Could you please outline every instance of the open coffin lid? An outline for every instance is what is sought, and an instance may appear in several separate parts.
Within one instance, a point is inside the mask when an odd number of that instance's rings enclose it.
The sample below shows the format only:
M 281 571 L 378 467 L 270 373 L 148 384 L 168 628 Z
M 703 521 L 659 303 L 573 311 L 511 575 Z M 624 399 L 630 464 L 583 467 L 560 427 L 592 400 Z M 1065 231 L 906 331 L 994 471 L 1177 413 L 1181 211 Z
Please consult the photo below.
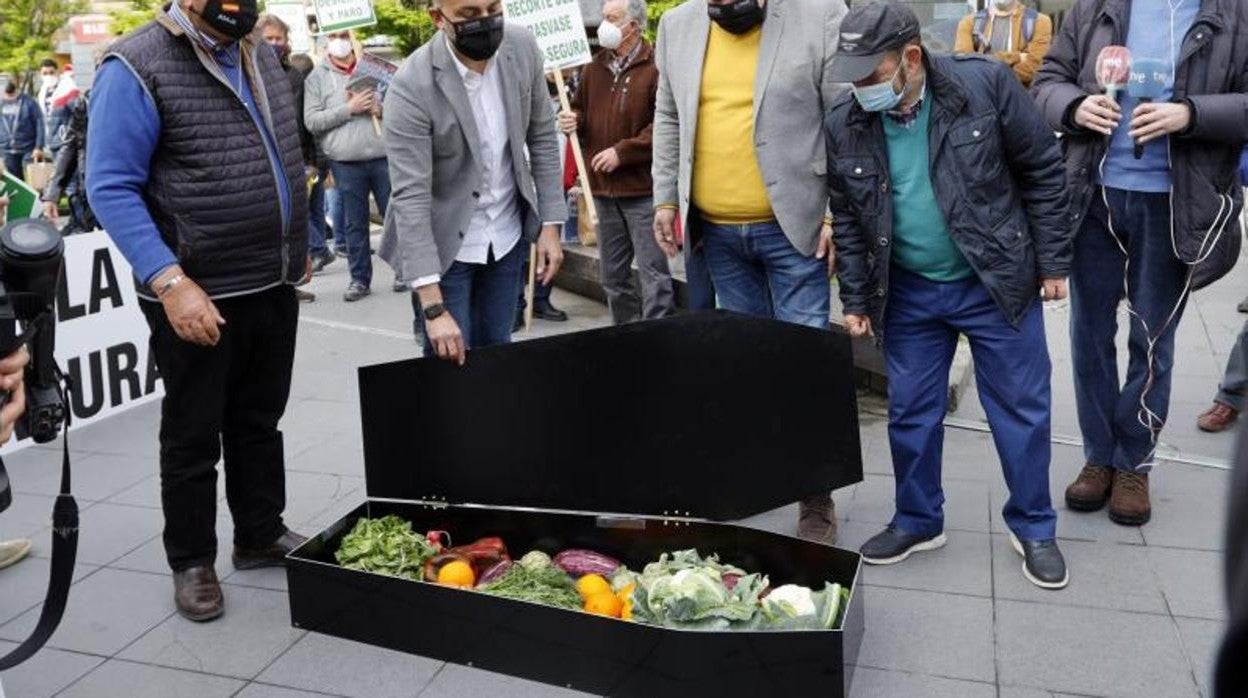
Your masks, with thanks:
M 737 520 L 862 480 L 862 466 L 850 340 L 845 334 L 721 312 L 706 312 L 471 351 L 463 368 L 435 359 L 409 360 L 359 369 L 367 493 L 370 499 L 712 520 Z

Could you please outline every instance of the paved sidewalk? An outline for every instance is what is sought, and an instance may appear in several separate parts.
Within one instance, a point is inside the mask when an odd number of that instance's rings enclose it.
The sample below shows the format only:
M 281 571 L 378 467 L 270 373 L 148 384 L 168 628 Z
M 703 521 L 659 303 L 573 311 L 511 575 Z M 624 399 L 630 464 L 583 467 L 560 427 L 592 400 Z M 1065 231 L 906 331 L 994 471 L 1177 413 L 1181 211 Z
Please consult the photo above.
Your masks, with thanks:
M 1077 515 L 1060 508 L 1059 532 L 1072 570 L 1072 584 L 1063 592 L 1041 592 L 1025 582 L 999 515 L 1005 492 L 989 434 L 961 427 L 947 432 L 945 473 L 949 546 L 896 567 L 866 570 L 868 629 L 854 683 L 854 697 L 966 697 L 1034 698 L 1057 695 L 1157 697 L 1209 695 L 1207 678 L 1224 618 L 1220 574 L 1225 470 L 1166 462 L 1155 475 L 1155 520 L 1142 530 L 1116 527 L 1102 515 Z M 172 607 L 172 586 L 163 558 L 156 463 L 158 409 L 153 404 L 74 434 L 75 490 L 83 509 L 78 575 L 64 623 L 44 653 L 2 677 L 9 697 L 292 698 L 306 696 L 552 696 L 576 693 L 307 633 L 291 628 L 282 570 L 234 571 L 225 545 L 217 567 L 226 584 L 227 614 L 217 622 L 197 626 L 178 617 Z M 284 425 L 288 461 L 288 524 L 304 533 L 314 533 L 363 500 L 363 470 L 354 367 L 414 356 L 408 298 L 385 290 L 382 266 L 377 294 L 355 305 L 344 305 L 345 263 L 335 264 L 309 287 L 320 299 L 303 307 L 293 395 Z M 1191 423 L 1212 396 L 1228 350 L 1244 319 L 1233 307 L 1248 286 L 1244 269 L 1196 299 L 1180 332 L 1180 365 L 1165 453 L 1191 460 L 1224 462 L 1232 437 L 1199 435 Z M 34 625 L 48 570 L 48 518 L 57 484 L 57 454 L 41 447 L 7 459 L 15 489 L 14 506 L 0 517 L 0 536 L 34 535 L 35 557 L 0 573 L 0 652 L 10 649 Z M 836 493 L 843 547 L 857 547 L 890 518 L 893 484 L 884 422 L 875 415 L 884 405 L 867 400 L 862 423 L 866 481 Z M 1057 401 L 1055 433 L 1075 437 L 1064 310 L 1049 310 Z M 600 326 L 608 321 L 604 306 L 556 292 L 555 303 L 574 317 L 565 325 L 537 322 L 537 335 Z M 1055 498 L 1082 464 L 1079 448 L 1060 444 L 1054 450 L 1053 489 Z M 793 507 L 748 520 L 747 524 L 788 533 L 796 520 Z M 957 417 L 970 427 L 983 417 L 970 392 Z M 222 501 L 217 536 L 228 543 L 232 527 Z

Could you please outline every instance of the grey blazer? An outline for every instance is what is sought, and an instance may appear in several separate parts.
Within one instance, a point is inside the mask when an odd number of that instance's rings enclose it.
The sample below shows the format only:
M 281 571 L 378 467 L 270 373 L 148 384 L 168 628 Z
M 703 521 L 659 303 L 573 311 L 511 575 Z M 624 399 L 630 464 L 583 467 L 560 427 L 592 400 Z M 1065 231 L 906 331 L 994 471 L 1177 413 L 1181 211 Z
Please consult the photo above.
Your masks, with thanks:
M 438 34 L 404 61 L 388 90 L 384 106 L 384 131 L 392 189 L 379 256 L 392 266 L 400 280 L 409 281 L 446 272 L 458 255 L 482 182 L 477 128 L 465 87 L 446 41 Z M 515 180 L 521 201 L 524 236 L 529 241 L 536 239 L 543 221 L 565 221 L 567 213 L 561 175 L 561 155 L 543 70 L 544 58 L 533 35 L 524 26 L 509 23 L 494 62 L 501 74 Z
M 844 86 L 830 81 L 830 64 L 836 49 L 841 21 L 847 10 L 843 0 L 768 0 L 754 87 L 754 147 L 774 214 L 789 240 L 803 255 L 814 255 L 827 205 L 826 171 L 827 163 L 822 124 L 825 113 Z M 705 0 L 690 0 L 663 15 L 655 49 L 660 75 L 653 135 L 654 203 L 679 205 L 682 223 L 688 224 L 694 147 L 702 76 L 710 23 Z

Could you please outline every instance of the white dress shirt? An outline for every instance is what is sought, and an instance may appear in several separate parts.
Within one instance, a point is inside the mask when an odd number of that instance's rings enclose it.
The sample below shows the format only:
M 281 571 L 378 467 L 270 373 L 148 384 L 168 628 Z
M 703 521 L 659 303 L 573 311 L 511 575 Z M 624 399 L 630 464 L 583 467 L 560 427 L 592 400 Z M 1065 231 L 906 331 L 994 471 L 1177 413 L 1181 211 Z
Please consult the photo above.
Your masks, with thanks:
M 485 73 L 477 73 L 466 66 L 455 53 L 448 38 L 447 43 L 466 89 L 477 130 L 482 172 L 480 194 L 455 261 L 474 264 L 486 264 L 492 248 L 494 260 L 502 259 L 520 242 L 523 232 L 514 167 L 507 130 L 506 111 L 500 74 L 493 60 L 487 63 Z M 420 278 L 412 282 L 412 289 L 441 281 L 440 275 Z

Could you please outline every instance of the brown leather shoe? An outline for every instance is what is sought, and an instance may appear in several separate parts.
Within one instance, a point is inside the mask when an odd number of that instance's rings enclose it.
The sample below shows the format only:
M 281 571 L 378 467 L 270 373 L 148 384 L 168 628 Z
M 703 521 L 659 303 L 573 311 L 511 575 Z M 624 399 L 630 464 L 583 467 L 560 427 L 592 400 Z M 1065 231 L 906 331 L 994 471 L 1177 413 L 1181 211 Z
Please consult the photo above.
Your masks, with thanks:
M 835 504 L 830 495 L 820 495 L 802 500 L 799 504 L 799 521 L 797 535 L 803 539 L 830 545 L 835 543 L 837 534 L 837 524 L 835 516 Z
M 1214 402 L 1210 409 L 1198 417 L 1197 425 L 1200 430 L 1211 433 L 1221 432 L 1231 427 L 1238 419 L 1239 411 L 1221 402 Z
M 214 568 L 210 566 L 197 566 L 172 573 L 175 589 L 175 603 L 178 613 L 189 620 L 197 622 L 206 622 L 220 617 L 224 611 L 224 604 L 222 590 Z
M 1102 466 L 1087 463 L 1074 482 L 1068 486 L 1065 492 L 1065 499 L 1068 508 L 1075 511 L 1088 512 L 1100 510 L 1109 501 L 1113 480 L 1113 468 Z
M 278 539 L 268 546 L 263 548 L 251 548 L 235 545 L 233 555 L 233 563 L 235 568 L 241 570 L 284 566 L 286 556 L 292 551 L 304 543 L 307 538 L 287 529 Z
M 1151 519 L 1151 507 L 1149 497 L 1149 475 L 1145 473 L 1136 473 L 1118 470 L 1114 475 L 1112 498 L 1110 502 L 1109 517 L 1115 523 L 1126 526 L 1141 526 Z

